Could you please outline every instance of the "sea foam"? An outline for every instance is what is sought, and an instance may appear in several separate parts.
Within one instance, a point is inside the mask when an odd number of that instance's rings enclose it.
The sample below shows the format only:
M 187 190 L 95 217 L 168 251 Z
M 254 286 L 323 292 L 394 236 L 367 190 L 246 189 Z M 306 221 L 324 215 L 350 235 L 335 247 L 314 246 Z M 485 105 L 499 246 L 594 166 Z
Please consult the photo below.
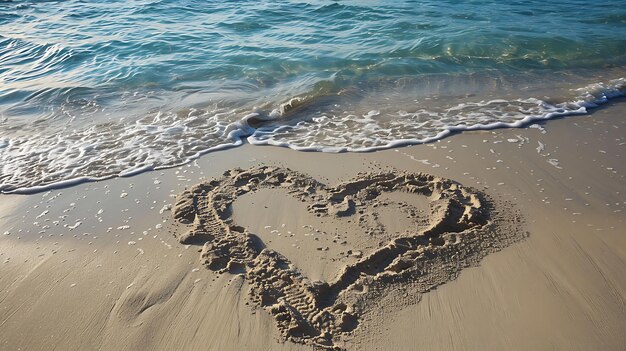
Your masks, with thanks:
M 182 165 L 210 152 L 241 145 L 246 141 L 254 145 L 270 145 L 287 147 L 296 150 L 330 152 L 363 152 L 435 141 L 459 132 L 500 128 L 517 128 L 557 117 L 583 114 L 615 97 L 624 96 L 626 89 L 626 79 L 620 78 L 604 83 L 596 83 L 575 89 L 575 97 L 566 102 L 552 103 L 536 98 L 515 99 L 511 100 L 499 99 L 463 103 L 437 110 L 418 108 L 411 112 L 404 110 L 383 113 L 377 109 L 358 115 L 347 111 L 334 115 L 318 114 L 314 111 L 295 111 L 305 104 L 312 104 L 307 99 L 293 98 L 266 114 L 261 111 L 247 112 L 237 119 L 237 111 L 220 109 L 201 112 L 190 112 L 187 116 L 171 113 L 161 113 L 132 122 L 106 123 L 65 134 L 13 137 L 0 140 L 0 160 L 3 166 L 0 175 L 0 192 L 5 193 L 35 193 L 113 177 L 127 177 L 148 171 Z

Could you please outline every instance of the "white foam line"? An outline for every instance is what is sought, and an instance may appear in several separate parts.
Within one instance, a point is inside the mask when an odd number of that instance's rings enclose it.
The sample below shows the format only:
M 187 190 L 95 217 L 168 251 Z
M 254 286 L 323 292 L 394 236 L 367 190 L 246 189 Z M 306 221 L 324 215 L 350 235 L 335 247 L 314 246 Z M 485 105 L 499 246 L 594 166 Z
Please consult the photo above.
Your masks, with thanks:
M 12 190 L 3 190 L 7 186 L 0 187 L 0 192 L 7 194 L 32 194 L 41 192 L 45 191 L 69 187 L 77 185 L 83 183 L 103 180 L 113 178 L 116 176 L 111 174 L 111 176 L 99 177 L 81 177 L 73 178 L 52 183 L 48 184 L 29 187 L 22 187 Z
M 91 177 L 83 176 L 60 181 L 47 184 L 28 187 L 22 187 L 10 190 L 8 185 L 0 185 L 0 193 L 5 194 L 11 194 L 28 195 L 53 190 L 75 186 L 83 183 L 100 181 L 120 177 L 130 177 L 149 171 L 166 169 L 178 167 L 186 164 L 194 160 L 207 153 L 231 148 L 239 146 L 243 143 L 240 137 L 231 144 L 221 144 L 198 152 L 192 156 L 179 163 L 165 166 L 146 166 L 129 170 L 126 170 L 117 174 L 99 177 Z M 234 135 L 238 135 L 238 133 L 230 132 Z
M 331 153 L 350 152 L 368 152 L 410 145 L 422 144 L 436 141 L 455 133 L 466 131 L 485 130 L 489 130 L 505 128 L 521 128 L 536 121 L 543 120 L 547 120 L 562 116 L 587 114 L 588 112 L 586 107 L 581 106 L 580 109 L 560 112 L 551 112 L 541 116 L 528 116 L 518 121 L 510 123 L 501 122 L 497 122 L 489 124 L 476 124 L 469 126 L 459 125 L 461 126 L 447 126 L 446 129 L 440 132 L 434 136 L 420 139 L 398 139 L 384 145 L 368 147 L 352 148 L 354 147 L 337 147 L 303 146 L 292 145 L 287 142 L 281 142 L 269 139 L 267 140 L 260 140 L 255 138 L 254 134 L 248 137 L 247 140 L 250 144 L 257 145 L 268 145 L 286 147 L 298 151 L 318 151 Z M 269 131 L 269 129 L 258 128 L 259 131 Z M 272 130 L 276 131 L 282 127 Z
M 121 177 L 130 177 L 147 171 L 151 171 L 155 169 L 155 167 L 151 165 L 147 165 L 145 166 L 136 168 L 120 172 L 119 175 Z
M 248 143 L 255 145 L 268 145 L 284 147 L 299 151 L 317 151 L 333 153 L 348 152 L 367 152 L 404 146 L 427 143 L 436 141 L 455 133 L 466 131 L 485 130 L 490 130 L 504 128 L 521 128 L 529 125 L 537 121 L 543 121 L 566 116 L 587 114 L 588 110 L 599 106 L 607 102 L 612 98 L 626 96 L 626 79 L 621 78 L 610 81 L 613 85 L 606 87 L 599 83 L 586 86 L 577 90 L 582 92 L 575 100 L 554 106 L 558 111 L 548 112 L 542 115 L 527 116 L 520 120 L 511 123 L 497 122 L 486 124 L 447 126 L 440 132 L 434 136 L 420 139 L 398 139 L 383 145 L 367 147 L 321 146 L 303 146 L 293 145 L 288 142 L 283 142 L 269 139 L 263 140 L 256 138 L 257 132 L 276 132 L 290 127 L 286 126 L 260 128 L 247 138 Z M 571 105 L 579 108 L 567 110 L 558 106 L 566 106 Z M 526 100 L 544 104 L 541 100 L 531 98 Z M 589 91 L 594 89 L 601 89 L 595 94 Z
M 242 145 L 244 137 L 252 145 L 268 145 L 285 147 L 299 151 L 317 151 L 333 153 L 346 152 L 367 152 L 404 146 L 434 142 L 457 132 L 480 130 L 490 130 L 504 128 L 521 128 L 538 121 L 548 120 L 558 117 L 587 114 L 589 109 L 597 107 L 613 98 L 625 96 L 626 79 L 621 78 L 611 82 L 617 82 L 611 87 L 606 88 L 600 84 L 594 84 L 578 89 L 585 92 L 578 97 L 579 101 L 572 101 L 563 105 L 579 106 L 577 109 L 567 110 L 561 109 L 538 116 L 527 116 L 520 120 L 511 123 L 499 122 L 484 124 L 446 126 L 444 130 L 431 137 L 419 139 L 398 139 L 384 145 L 368 147 L 318 146 L 299 146 L 273 140 L 260 140 L 255 138 L 256 132 L 278 131 L 290 127 L 286 125 L 273 128 L 263 127 L 256 129 L 249 125 L 248 120 L 252 118 L 259 118 L 258 114 L 252 113 L 245 116 L 239 121 L 229 124 L 226 129 L 228 143 L 220 144 L 200 151 L 175 164 L 160 166 L 147 165 L 123 171 L 119 173 L 100 177 L 92 177 L 82 176 L 42 185 L 12 189 L 8 184 L 0 185 L 0 193 L 11 194 L 32 194 L 62 188 L 74 186 L 82 183 L 100 181 L 117 177 L 131 177 L 147 171 L 166 169 L 177 167 L 188 163 L 207 153 L 235 147 Z M 600 92 L 593 94 L 587 91 L 594 88 L 600 88 Z M 6 146 L 10 141 L 3 141 L 2 146 Z M 540 100 L 528 99 L 540 102 Z

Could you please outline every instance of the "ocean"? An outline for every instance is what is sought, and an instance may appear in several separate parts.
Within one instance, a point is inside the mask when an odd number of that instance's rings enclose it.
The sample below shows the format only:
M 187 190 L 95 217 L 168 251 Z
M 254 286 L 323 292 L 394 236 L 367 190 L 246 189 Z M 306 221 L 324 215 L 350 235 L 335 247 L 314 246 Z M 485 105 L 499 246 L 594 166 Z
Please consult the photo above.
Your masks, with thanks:
M 285 146 L 296 150 L 335 152 L 359 152 L 435 141 L 462 131 L 508 127 L 525 127 L 554 117 L 585 114 L 598 105 L 626 93 L 626 0 L 610 0 L 599 3 L 578 0 L 458 1 L 199 1 L 172 0 L 84 1 L 0 1 L 0 193 L 31 193 L 89 181 L 122 176 L 184 164 L 206 153 L 245 144 Z

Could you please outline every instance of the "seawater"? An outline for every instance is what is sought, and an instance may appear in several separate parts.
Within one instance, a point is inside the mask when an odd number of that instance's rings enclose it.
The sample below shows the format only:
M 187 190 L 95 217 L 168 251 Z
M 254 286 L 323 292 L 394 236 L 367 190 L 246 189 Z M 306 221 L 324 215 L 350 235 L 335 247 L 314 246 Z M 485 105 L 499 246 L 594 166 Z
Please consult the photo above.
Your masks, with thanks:
M 437 140 L 457 131 L 503 127 L 522 127 L 534 121 L 581 113 L 626 92 L 626 0 L 610 0 L 599 3 L 578 0 L 458 1 L 191 1 L 179 0 L 69 1 L 0 1 L 0 192 L 33 192 L 84 181 L 135 174 L 139 172 L 182 164 L 209 152 L 245 143 L 278 145 L 300 150 L 337 151 L 364 151 Z

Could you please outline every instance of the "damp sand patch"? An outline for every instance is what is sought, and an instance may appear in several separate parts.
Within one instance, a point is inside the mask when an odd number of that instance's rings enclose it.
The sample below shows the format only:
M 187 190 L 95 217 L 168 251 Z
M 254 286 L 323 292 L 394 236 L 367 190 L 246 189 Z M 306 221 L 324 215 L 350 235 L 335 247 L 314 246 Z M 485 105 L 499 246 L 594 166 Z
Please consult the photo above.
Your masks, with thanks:
M 178 195 L 173 211 L 174 219 L 189 226 L 189 230 L 179 237 L 180 243 L 202 245 L 201 262 L 215 272 L 243 275 L 249 285 L 249 299 L 254 305 L 267 311 L 273 318 L 283 340 L 331 349 L 341 349 L 345 341 L 358 329 L 364 315 L 374 315 L 386 304 L 395 308 L 419 301 L 421 294 L 456 277 L 462 268 L 475 265 L 487 254 L 501 249 L 523 238 L 522 220 L 510 204 L 490 198 L 484 193 L 461 185 L 451 180 L 427 174 L 403 172 L 361 173 L 351 180 L 330 187 L 302 173 L 283 168 L 259 167 L 246 170 L 236 169 L 225 172 L 223 176 L 197 185 Z M 341 262 L 337 273 L 329 280 L 314 280 L 287 255 L 272 245 L 266 237 L 234 220 L 233 204 L 241 197 L 268 189 L 280 190 L 303 204 L 308 214 L 335 224 L 339 230 L 349 221 L 360 229 L 363 241 L 374 242 L 376 247 L 353 251 Z M 411 220 L 405 230 L 390 232 L 385 223 L 395 209 L 398 215 Z M 316 250 L 313 245 L 303 245 L 299 250 Z M 416 206 L 412 206 L 409 195 L 416 197 Z

